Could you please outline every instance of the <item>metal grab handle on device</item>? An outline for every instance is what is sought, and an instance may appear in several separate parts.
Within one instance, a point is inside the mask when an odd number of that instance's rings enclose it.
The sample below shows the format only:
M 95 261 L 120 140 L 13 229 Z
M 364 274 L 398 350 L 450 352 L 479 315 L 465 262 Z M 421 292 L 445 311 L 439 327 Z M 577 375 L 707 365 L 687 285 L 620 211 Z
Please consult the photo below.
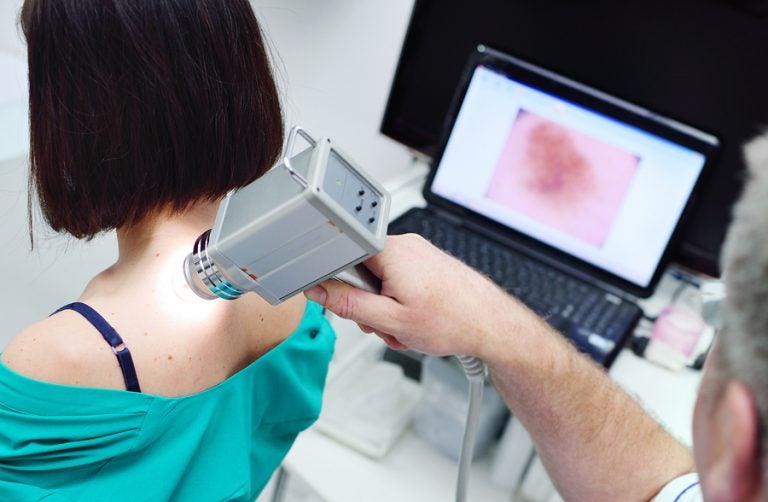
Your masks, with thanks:
M 289 132 L 285 148 L 283 159 L 283 165 L 293 178 L 300 182 L 305 189 L 308 185 L 307 180 L 297 172 L 292 163 L 290 157 L 294 148 L 297 136 L 300 136 L 306 140 L 313 148 L 317 145 L 317 141 L 305 130 L 299 126 L 293 126 Z

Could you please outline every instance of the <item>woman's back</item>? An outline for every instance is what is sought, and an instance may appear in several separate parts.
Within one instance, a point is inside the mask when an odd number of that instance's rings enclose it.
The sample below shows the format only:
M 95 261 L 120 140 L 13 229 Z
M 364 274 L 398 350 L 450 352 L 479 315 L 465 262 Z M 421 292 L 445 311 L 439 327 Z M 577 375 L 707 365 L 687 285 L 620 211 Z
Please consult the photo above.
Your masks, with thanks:
M 143 220 L 142 224 L 118 231 L 119 260 L 92 280 L 81 296 L 78 311 L 66 309 L 32 326 L 13 339 L 0 359 L 0 500 L 22 500 L 55 497 L 74 500 L 254 500 L 301 430 L 309 426 L 319 415 L 322 390 L 335 338 L 319 306 L 299 297 L 274 307 L 252 294 L 234 301 L 202 300 L 189 291 L 184 282 L 181 263 L 190 243 L 211 221 L 216 204 L 208 204 L 180 216 L 163 215 Z M 108 330 L 98 316 L 118 333 L 131 355 L 142 392 L 128 392 L 118 359 L 101 333 Z M 79 312 L 98 319 L 94 325 Z
M 236 301 L 202 300 L 189 291 L 182 274 L 182 261 L 195 239 L 212 221 L 216 205 L 210 205 L 205 209 L 200 208 L 182 217 L 161 216 L 128 231 L 117 232 L 121 255 L 117 263 L 94 278 L 87 286 L 80 299 L 99 313 L 120 335 L 131 352 L 142 391 L 169 397 L 180 396 L 202 391 L 226 379 L 278 344 L 296 329 L 304 313 L 304 300 L 299 296 L 274 308 L 256 295 L 247 295 Z M 65 310 L 32 325 L 11 341 L 1 357 L 6 365 L 18 372 L 36 379 L 68 385 L 121 389 L 126 388 L 117 360 L 109 345 L 83 316 L 71 310 Z
M 299 297 L 274 307 L 252 294 L 231 302 L 198 298 L 185 286 L 181 264 L 189 243 L 211 222 L 215 203 L 178 216 L 165 215 L 147 219 L 129 230 L 118 230 L 119 258 L 116 264 L 93 279 L 79 298 L 119 334 L 131 354 L 142 392 L 129 392 L 115 354 L 103 337 L 104 325 L 94 325 L 76 310 L 64 310 L 26 329 L 11 341 L 0 361 L 0 500 L 23 500 L 50 497 L 66 500 L 221 500 L 253 500 L 287 452 L 298 433 L 317 419 L 328 365 L 335 337 L 320 307 Z M 89 316 L 88 307 L 78 307 Z
M 206 390 L 173 398 L 121 390 L 59 385 L 28 378 L 0 363 L 0 499 L 8 500 L 117 500 L 254 500 L 289 449 L 298 433 L 317 419 L 320 409 L 322 389 L 335 337 L 319 306 L 308 302 L 299 326 L 288 338 L 233 375 Z M 186 377 L 180 367 L 173 380 L 196 381 L 196 373 Z M 171 374 L 160 368 L 158 376 Z M 136 363 L 140 380 L 142 365 Z

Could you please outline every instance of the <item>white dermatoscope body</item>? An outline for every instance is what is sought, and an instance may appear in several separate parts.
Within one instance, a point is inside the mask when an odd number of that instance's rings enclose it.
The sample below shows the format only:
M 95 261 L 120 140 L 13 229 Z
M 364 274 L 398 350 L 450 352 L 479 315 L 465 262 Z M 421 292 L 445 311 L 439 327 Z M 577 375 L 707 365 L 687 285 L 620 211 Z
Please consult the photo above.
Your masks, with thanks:
M 198 296 L 208 299 L 235 299 L 247 292 L 255 292 L 271 304 L 276 305 L 332 276 L 362 289 L 379 292 L 379 280 L 359 263 L 383 250 L 386 236 L 390 198 L 388 192 L 327 138 L 315 140 L 299 127 L 294 127 L 289 134 L 283 161 L 256 181 L 228 195 L 220 204 L 213 228 L 200 236 L 184 262 L 184 272 L 188 285 Z M 298 136 L 308 141 L 310 147 L 291 157 Z

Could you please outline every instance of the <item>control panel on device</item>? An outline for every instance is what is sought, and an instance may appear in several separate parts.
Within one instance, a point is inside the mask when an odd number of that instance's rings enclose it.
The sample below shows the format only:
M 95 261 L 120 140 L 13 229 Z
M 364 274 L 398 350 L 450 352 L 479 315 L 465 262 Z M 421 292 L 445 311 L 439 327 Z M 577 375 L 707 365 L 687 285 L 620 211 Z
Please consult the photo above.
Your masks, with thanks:
M 330 152 L 323 188 L 328 195 L 335 200 L 354 218 L 366 227 L 373 228 L 379 217 L 382 203 L 382 195 L 363 178 L 332 148 Z

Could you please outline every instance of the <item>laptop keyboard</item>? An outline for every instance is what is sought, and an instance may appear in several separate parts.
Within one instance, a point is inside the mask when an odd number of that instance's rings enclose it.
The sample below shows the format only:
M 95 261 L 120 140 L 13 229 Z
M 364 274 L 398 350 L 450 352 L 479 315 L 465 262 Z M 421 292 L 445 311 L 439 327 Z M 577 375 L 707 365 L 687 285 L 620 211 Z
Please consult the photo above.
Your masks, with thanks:
M 508 248 L 443 219 L 438 218 L 425 211 L 417 210 L 407 214 L 390 225 L 389 234 L 417 233 L 425 237 L 438 247 L 448 252 L 489 277 L 511 294 L 515 296 L 547 321 L 553 327 L 575 342 L 578 348 L 599 362 L 608 365 L 621 347 L 641 313 L 639 307 L 612 294 L 544 265 Z

